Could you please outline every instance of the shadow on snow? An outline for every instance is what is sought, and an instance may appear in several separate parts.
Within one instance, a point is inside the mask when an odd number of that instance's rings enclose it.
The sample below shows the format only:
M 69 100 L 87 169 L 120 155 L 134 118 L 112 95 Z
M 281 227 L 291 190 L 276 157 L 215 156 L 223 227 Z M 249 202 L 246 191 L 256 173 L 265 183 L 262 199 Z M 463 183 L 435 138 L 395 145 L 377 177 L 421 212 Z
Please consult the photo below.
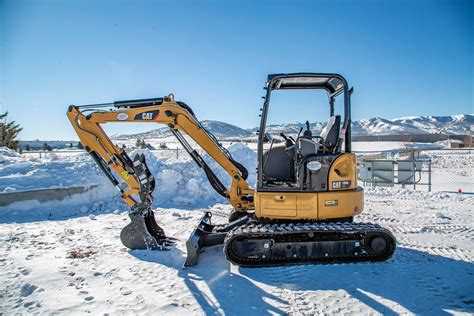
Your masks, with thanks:
M 251 314 L 267 314 L 271 313 L 283 314 L 286 312 L 273 305 L 268 303 L 268 299 L 285 306 L 286 302 L 275 296 L 263 290 L 244 277 L 234 274 L 229 271 L 229 263 L 224 260 L 221 247 L 213 247 L 208 249 L 207 254 L 210 256 L 203 255 L 198 266 L 190 268 L 183 268 L 185 258 L 185 254 L 177 249 L 162 252 L 145 250 L 133 250 L 129 251 L 130 254 L 141 260 L 158 263 L 176 269 L 179 277 L 183 279 L 190 292 L 206 314 L 248 315 Z M 202 290 L 203 287 L 208 287 L 210 296 Z
M 376 311 L 385 315 L 394 315 L 401 311 L 419 314 L 442 315 L 452 311 L 474 312 L 474 265 L 468 262 L 456 260 L 419 251 L 401 247 L 396 250 L 394 257 L 384 263 L 374 263 L 323 265 L 300 265 L 260 268 L 238 268 L 238 275 L 230 272 L 230 265 L 225 259 L 221 247 L 213 247 L 208 249 L 201 255 L 199 264 L 195 267 L 182 269 L 185 255 L 177 249 L 166 252 L 140 251 L 129 251 L 132 255 L 141 260 L 162 264 L 176 269 L 205 313 L 252 314 L 287 313 L 281 309 L 284 305 L 293 305 L 292 299 L 285 300 L 261 289 L 254 282 L 262 283 L 282 290 L 287 289 L 297 296 L 300 291 L 313 291 L 313 299 L 306 303 L 312 305 L 312 301 L 321 302 L 321 291 L 337 291 L 343 290 L 355 300 L 363 303 Z M 215 299 L 215 303 L 200 290 L 203 285 L 207 286 Z M 314 313 L 323 307 L 315 303 L 310 307 Z M 344 310 L 344 306 L 339 306 L 344 313 L 351 310 Z M 274 301 L 273 305 L 267 302 Z

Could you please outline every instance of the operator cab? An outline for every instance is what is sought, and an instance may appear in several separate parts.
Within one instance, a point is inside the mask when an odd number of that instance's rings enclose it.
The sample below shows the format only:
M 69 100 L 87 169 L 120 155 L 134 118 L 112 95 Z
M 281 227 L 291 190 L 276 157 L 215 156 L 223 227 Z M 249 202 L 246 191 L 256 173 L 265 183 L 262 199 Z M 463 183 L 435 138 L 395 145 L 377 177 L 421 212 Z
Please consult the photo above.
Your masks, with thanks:
M 344 152 L 350 152 L 350 132 L 349 128 L 350 118 L 349 110 L 350 106 L 350 94 L 345 80 L 342 76 L 334 74 L 285 74 L 269 75 L 266 87 L 267 92 L 262 110 L 262 117 L 259 134 L 258 154 L 259 162 L 257 191 L 297 191 L 318 192 L 327 190 L 327 173 L 332 162 Z M 271 91 L 284 89 L 318 89 L 327 91 L 329 102 L 330 115 L 320 133 L 312 131 L 312 124 L 308 121 L 301 125 L 297 134 L 289 135 L 282 133 L 278 134 L 267 132 L 267 117 L 270 104 Z M 341 116 L 334 113 L 335 98 L 340 95 L 344 95 L 344 121 L 341 121 Z M 283 143 L 277 142 L 280 137 Z M 318 118 L 309 118 L 314 121 Z

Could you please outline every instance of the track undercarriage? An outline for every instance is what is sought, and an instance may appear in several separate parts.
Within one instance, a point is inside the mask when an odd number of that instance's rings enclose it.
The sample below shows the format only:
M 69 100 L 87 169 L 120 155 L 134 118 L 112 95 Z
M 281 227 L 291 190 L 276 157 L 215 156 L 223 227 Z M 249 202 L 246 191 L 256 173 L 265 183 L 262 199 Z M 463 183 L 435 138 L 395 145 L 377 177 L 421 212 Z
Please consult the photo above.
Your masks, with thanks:
M 228 260 L 237 265 L 246 267 L 269 266 L 312 263 L 312 264 L 333 263 L 371 262 L 384 261 L 392 255 L 395 249 L 395 239 L 389 231 L 379 225 L 364 223 L 307 223 L 261 224 L 257 222 L 250 222 L 231 231 L 224 242 L 224 251 Z
M 390 231 L 376 224 L 364 223 L 319 223 L 315 222 L 277 223 L 263 224 L 247 215 L 227 225 L 211 225 L 211 212 L 206 212 L 203 218 L 186 243 L 188 255 L 184 266 L 192 266 L 197 264 L 199 255 L 203 248 L 220 244 L 224 244 L 224 251 L 228 260 L 234 264 L 245 267 L 253 267 L 272 266 L 292 264 L 321 264 L 336 263 L 377 262 L 387 260 L 394 252 L 396 245 L 396 240 Z

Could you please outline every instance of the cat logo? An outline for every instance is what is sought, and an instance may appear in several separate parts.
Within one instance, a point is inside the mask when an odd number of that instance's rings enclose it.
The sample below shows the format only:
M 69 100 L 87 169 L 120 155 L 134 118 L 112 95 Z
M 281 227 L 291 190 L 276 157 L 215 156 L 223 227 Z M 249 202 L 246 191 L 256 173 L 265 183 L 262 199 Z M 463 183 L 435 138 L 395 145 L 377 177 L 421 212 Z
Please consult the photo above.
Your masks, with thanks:
M 159 114 L 159 110 L 153 110 L 155 111 L 151 111 L 139 113 L 135 115 L 134 119 L 137 120 L 153 120 L 157 119 L 157 118 Z
M 153 113 L 151 112 L 144 112 L 146 113 L 142 113 L 142 120 L 152 120 L 153 118 Z

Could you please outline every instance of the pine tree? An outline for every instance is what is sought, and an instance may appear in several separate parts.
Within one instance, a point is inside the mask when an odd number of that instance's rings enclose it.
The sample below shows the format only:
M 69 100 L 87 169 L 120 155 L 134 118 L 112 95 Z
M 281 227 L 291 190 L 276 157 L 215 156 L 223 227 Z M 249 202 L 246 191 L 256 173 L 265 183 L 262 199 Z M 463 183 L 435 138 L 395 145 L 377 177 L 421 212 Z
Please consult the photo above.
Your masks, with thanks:
M 7 117 L 9 112 L 4 112 L 6 113 L 0 114 L 0 147 L 6 147 L 17 151 L 18 146 L 18 142 L 17 138 L 19 133 L 24 129 L 20 127 L 19 124 L 16 124 L 15 121 L 8 122 Z

